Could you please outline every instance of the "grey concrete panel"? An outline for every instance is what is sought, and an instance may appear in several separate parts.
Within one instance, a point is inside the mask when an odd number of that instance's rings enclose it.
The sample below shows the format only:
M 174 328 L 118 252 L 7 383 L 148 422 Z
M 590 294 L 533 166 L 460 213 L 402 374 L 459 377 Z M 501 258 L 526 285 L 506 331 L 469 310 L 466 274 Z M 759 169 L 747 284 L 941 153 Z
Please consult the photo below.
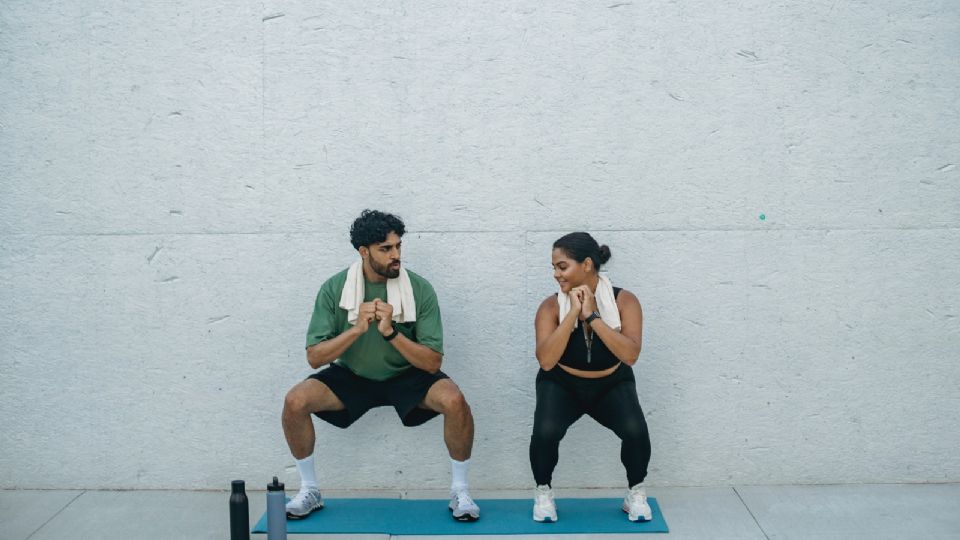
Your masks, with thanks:
M 87 491 L 71 505 L 37 532 L 32 539 L 82 538 L 100 538 L 106 540 L 134 538 L 149 540 L 193 538 L 223 538 L 229 536 L 229 492 L 151 491 Z M 265 511 L 265 492 L 248 492 L 251 528 Z M 355 538 L 360 540 L 387 539 L 388 535 L 337 535 L 336 538 Z M 327 535 L 296 535 L 305 540 L 331 537 Z
M 133 538 L 221 538 L 229 534 L 229 515 L 227 502 L 229 497 L 228 493 L 178 492 L 87 491 L 69 507 L 34 534 L 33 539 L 76 538 L 99 538 L 110 539 Z
M 736 493 L 730 488 L 677 488 L 663 487 L 648 489 L 648 495 L 656 498 L 663 512 L 669 527 L 671 540 L 725 539 L 730 540 L 765 539 L 764 535 Z
M 516 168 L 522 161 L 520 105 L 506 92 L 496 92 L 517 66 L 481 60 L 509 50 L 509 42 L 489 43 L 474 50 L 466 36 L 478 31 L 485 42 L 517 37 L 520 29 L 516 22 L 502 26 L 497 19 L 498 6 L 480 7 L 478 17 L 464 17 L 460 7 L 436 2 L 409 5 L 387 4 L 363 11 L 335 2 L 321 7 L 309 2 L 270 2 L 267 8 L 285 14 L 265 25 L 265 89 L 266 177 L 283 202 L 284 222 L 314 229 L 338 226 L 365 206 L 377 204 L 412 218 L 418 213 L 414 231 L 519 230 L 523 207 L 533 202 L 516 196 L 524 180 Z
M 951 21 L 957 21 L 957 10 L 928 2 L 905 7 L 869 6 L 838 14 L 828 6 L 737 6 L 703 2 L 692 5 L 622 4 L 611 8 L 584 4 L 555 10 L 533 4 L 489 5 L 464 7 L 432 3 L 388 5 L 361 13 L 348 4 L 318 7 L 308 2 L 276 2 L 268 8 L 283 15 L 265 25 L 265 128 L 272 158 L 266 169 L 273 183 L 288 185 L 289 207 L 306 209 L 319 204 L 330 185 L 341 185 L 351 205 L 336 205 L 333 213 L 292 212 L 300 226 L 323 227 L 341 222 L 362 201 L 378 195 L 401 209 L 418 207 L 425 198 L 432 206 L 426 230 L 498 230 L 502 228 L 687 229 L 797 227 L 944 227 L 957 225 L 956 143 L 950 135 L 951 119 L 960 115 L 955 95 L 959 71 L 952 59 Z M 804 37 L 811 31 L 830 40 L 815 44 Z M 301 197 L 295 185 L 306 185 L 317 195 Z M 882 23 L 891 8 L 899 24 Z M 917 148 L 908 159 L 898 149 Z
M 749 249 L 749 290 L 745 305 L 746 322 L 757 337 L 744 340 L 741 360 L 726 373 L 731 396 L 742 401 L 730 412 L 753 425 L 748 429 L 734 429 L 742 438 L 735 442 L 738 467 L 728 469 L 728 478 L 757 476 L 760 483 L 773 483 L 785 471 L 804 483 L 908 482 L 923 479 L 935 482 L 956 481 L 960 455 L 952 449 L 960 445 L 955 415 L 943 414 L 939 405 L 960 406 L 960 387 L 942 383 L 950 378 L 945 360 L 960 343 L 957 307 L 960 303 L 960 269 L 947 254 L 960 253 L 958 230 L 928 231 L 863 232 L 845 231 L 765 235 Z
M 752 486 L 736 488 L 766 534 L 771 539 L 800 539 L 813 538 L 836 539 L 890 539 L 919 538 L 935 540 L 956 539 L 960 534 L 960 518 L 956 511 L 960 497 L 960 484 L 942 484 L 893 485 L 782 486 Z
M 208 7 L 181 1 L 161 2 L 132 9 L 122 2 L 107 1 L 66 6 L 11 3 L 4 11 L 0 36 L 7 75 L 0 82 L 0 178 L 0 232 L 54 234 L 64 232 L 109 233 L 229 230 L 257 231 L 267 223 L 257 209 L 270 197 L 262 188 L 262 27 L 260 2 L 241 2 Z
M 24 540 L 32 534 L 78 497 L 83 491 L 23 490 L 0 490 L 0 528 L 3 532 L 3 537 L 12 540 Z
M 837 11 L 833 5 L 740 3 L 574 5 L 554 10 L 533 2 L 448 5 L 443 3 L 385 4 L 361 10 L 348 3 L 246 2 L 202 10 L 187 2 L 165 2 L 137 11 L 109 2 L 71 6 L 12 4 L 0 18 L 0 46 L 8 59 L 0 86 L 0 231 L 10 233 L 314 232 L 338 229 L 362 207 L 378 205 L 421 217 L 412 231 L 516 231 L 551 228 L 707 230 L 948 228 L 959 224 L 955 124 L 960 112 L 953 31 L 960 16 L 956 6 L 927 0 L 903 6 L 884 1 Z
M 342 266 L 331 261 L 343 239 L 241 235 L 183 236 L 38 237 L 2 246 L 3 285 L 19 292 L 4 296 L 5 310 L 0 320 L 5 347 L 12 353 L 3 355 L 3 395 L 19 395 L 23 401 L 2 400 L 3 428 L 11 436 L 0 459 L 0 476 L 5 485 L 55 487 L 68 482 L 62 475 L 72 475 L 74 486 L 162 488 L 173 481 L 188 487 L 228 487 L 230 478 L 265 478 L 280 473 L 282 456 L 288 455 L 278 419 L 285 390 L 309 373 L 303 352 L 305 331 L 316 292 L 323 280 Z

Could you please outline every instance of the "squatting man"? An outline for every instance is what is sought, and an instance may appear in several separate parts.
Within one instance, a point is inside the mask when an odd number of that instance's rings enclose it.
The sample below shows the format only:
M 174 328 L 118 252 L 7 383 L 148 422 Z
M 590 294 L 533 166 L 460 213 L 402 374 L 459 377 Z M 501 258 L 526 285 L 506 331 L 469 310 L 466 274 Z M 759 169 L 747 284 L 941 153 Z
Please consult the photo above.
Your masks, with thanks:
M 479 507 L 469 495 L 467 477 L 474 435 L 474 423 L 471 410 L 458 386 L 440 370 L 443 357 L 442 321 L 435 291 L 427 280 L 401 265 L 401 240 L 406 228 L 398 216 L 367 209 L 352 223 L 350 238 L 361 259 L 324 282 L 317 296 L 306 339 L 308 364 L 315 369 L 327 366 L 293 387 L 286 395 L 282 416 L 283 431 L 301 478 L 300 491 L 285 505 L 288 518 L 301 519 L 324 506 L 316 475 L 314 453 L 316 438 L 311 414 L 339 428 L 347 428 L 373 407 L 392 406 L 405 426 L 417 426 L 441 414 L 444 420 L 444 439 L 451 461 L 452 477 L 449 508 L 455 521 L 475 521 L 480 517 Z

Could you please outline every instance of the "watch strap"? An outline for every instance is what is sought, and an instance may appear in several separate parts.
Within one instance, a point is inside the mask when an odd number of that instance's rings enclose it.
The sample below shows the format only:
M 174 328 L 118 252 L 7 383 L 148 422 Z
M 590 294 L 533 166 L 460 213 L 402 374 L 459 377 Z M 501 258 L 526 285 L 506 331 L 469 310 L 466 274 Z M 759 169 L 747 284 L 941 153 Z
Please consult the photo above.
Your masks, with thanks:
M 396 338 L 399 333 L 398 329 L 394 325 L 393 327 L 393 331 L 389 335 L 383 336 L 384 340 L 386 341 L 390 341 Z

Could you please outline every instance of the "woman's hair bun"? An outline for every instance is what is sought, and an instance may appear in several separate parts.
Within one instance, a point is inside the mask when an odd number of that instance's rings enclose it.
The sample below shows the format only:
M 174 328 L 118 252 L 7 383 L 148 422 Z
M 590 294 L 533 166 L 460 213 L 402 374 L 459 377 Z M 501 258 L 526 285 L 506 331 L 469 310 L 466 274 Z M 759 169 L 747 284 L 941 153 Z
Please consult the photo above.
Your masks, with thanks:
M 611 257 L 611 252 L 608 246 L 604 244 L 600 246 L 600 263 L 605 264 Z

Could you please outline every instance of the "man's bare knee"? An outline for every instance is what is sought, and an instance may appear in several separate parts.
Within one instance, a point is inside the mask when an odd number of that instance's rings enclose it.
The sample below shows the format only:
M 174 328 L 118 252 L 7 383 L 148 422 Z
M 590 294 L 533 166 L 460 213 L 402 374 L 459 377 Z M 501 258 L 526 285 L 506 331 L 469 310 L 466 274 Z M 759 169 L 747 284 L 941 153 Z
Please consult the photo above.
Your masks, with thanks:
M 445 415 L 453 415 L 457 416 L 469 411 L 469 407 L 462 393 L 457 385 L 447 379 L 436 383 L 436 394 L 434 398 L 438 411 Z
M 462 393 L 458 389 L 448 393 L 444 399 L 444 408 L 448 414 L 460 415 L 465 413 L 470 409 Z
M 333 393 L 327 385 L 314 379 L 307 379 L 290 390 L 286 396 L 284 409 L 291 414 L 297 414 L 301 415 L 319 412 L 342 410 L 344 406 L 337 396 Z
M 300 385 L 297 385 L 286 394 L 284 405 L 284 412 L 288 414 L 301 415 L 311 413 L 308 409 L 308 399 L 306 394 L 303 390 Z

